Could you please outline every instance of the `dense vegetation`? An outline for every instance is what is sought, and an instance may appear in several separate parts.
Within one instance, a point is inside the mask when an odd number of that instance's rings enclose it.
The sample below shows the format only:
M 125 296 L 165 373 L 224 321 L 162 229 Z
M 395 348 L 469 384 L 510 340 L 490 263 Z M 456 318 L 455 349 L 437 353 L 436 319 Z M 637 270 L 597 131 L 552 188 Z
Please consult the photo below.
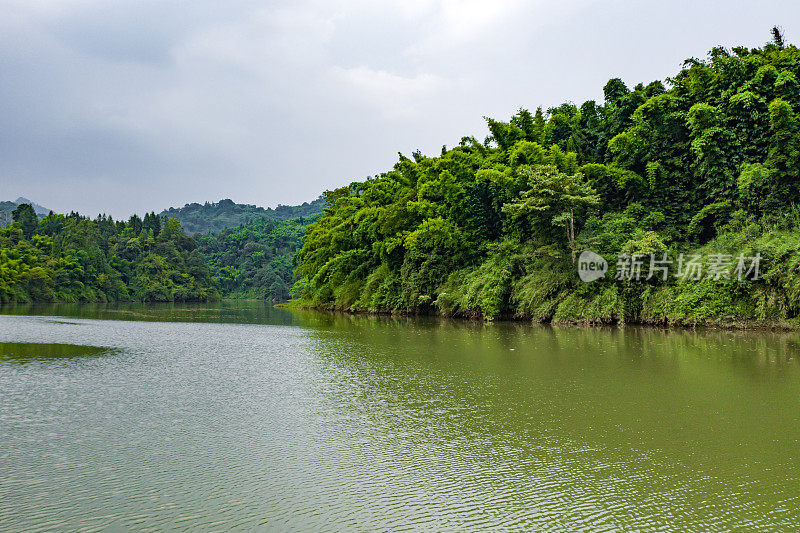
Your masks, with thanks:
M 309 227 L 298 261 L 299 290 L 306 305 L 354 310 L 422 312 L 491 317 L 511 315 L 545 321 L 687 323 L 766 319 L 793 319 L 800 311 L 800 139 L 800 49 L 786 44 L 776 28 L 771 42 L 759 49 L 715 47 L 705 60 L 689 59 L 675 77 L 629 88 L 618 78 L 604 85 L 604 102 L 566 103 L 545 112 L 520 110 L 507 123 L 487 118 L 490 135 L 484 142 L 469 137 L 434 158 L 415 153 L 412 158 L 402 156 L 391 172 L 326 193 L 325 215 Z M 615 265 L 621 254 L 663 254 L 673 259 L 681 252 L 700 254 L 706 263 L 712 254 L 763 256 L 759 280 L 663 278 L 637 280 L 614 279 Z M 611 263 L 611 274 L 594 283 L 579 282 L 573 256 L 584 249 L 600 253 Z
M 102 216 L 92 220 L 73 213 L 67 216 L 51 214 L 39 220 L 30 204 L 22 204 L 13 211 L 13 224 L 0 230 L 0 302 L 141 300 L 147 301 L 204 300 L 219 298 L 210 270 L 193 239 L 185 234 L 176 219 L 165 220 L 153 213 L 141 218 L 133 215 L 126 223 Z
M 307 226 L 319 216 L 293 219 L 288 221 L 259 219 L 237 228 L 196 236 L 199 248 L 211 266 L 215 283 L 224 297 L 265 299 L 275 302 L 287 301 L 294 281 L 293 258 L 302 245 L 302 237 Z
M 293 258 L 300 248 L 305 228 L 319 215 L 285 221 L 258 219 L 237 228 L 190 237 L 183 232 L 178 221 L 150 213 L 142 219 L 134 215 L 126 223 L 102 216 L 92 220 L 76 215 L 49 215 L 39 221 L 29 205 L 21 205 L 13 210 L 14 225 L 0 230 L 0 302 L 61 301 L 177 301 L 214 299 L 219 297 L 264 299 L 276 302 L 287 301 L 294 281 Z
M 324 199 L 321 197 L 309 203 L 306 202 L 298 206 L 291 206 L 279 205 L 276 209 L 258 207 L 254 205 L 238 204 L 229 199 L 222 200 L 216 203 L 209 203 L 201 204 L 197 203 L 187 204 L 182 208 L 171 208 L 162 212 L 161 216 L 177 219 L 188 234 L 216 232 L 246 224 L 259 219 L 278 220 L 288 220 L 301 217 L 308 217 L 321 213 L 324 207 Z

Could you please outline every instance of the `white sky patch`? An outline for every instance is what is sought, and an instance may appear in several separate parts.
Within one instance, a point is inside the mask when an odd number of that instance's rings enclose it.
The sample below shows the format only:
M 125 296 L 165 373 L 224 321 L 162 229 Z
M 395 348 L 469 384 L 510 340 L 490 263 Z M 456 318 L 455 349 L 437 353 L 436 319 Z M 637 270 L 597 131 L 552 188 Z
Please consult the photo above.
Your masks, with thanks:
M 420 114 L 424 106 L 430 103 L 430 98 L 447 87 L 447 82 L 438 76 L 431 74 L 421 74 L 411 77 L 406 77 L 388 72 L 384 70 L 374 70 L 364 66 L 349 69 L 333 68 L 334 76 L 348 84 L 374 106 L 387 118 L 406 118 L 416 116 Z
M 440 14 L 444 27 L 444 34 L 440 37 L 454 44 L 473 39 L 483 30 L 504 20 L 510 18 L 527 4 L 522 0 L 441 0 Z

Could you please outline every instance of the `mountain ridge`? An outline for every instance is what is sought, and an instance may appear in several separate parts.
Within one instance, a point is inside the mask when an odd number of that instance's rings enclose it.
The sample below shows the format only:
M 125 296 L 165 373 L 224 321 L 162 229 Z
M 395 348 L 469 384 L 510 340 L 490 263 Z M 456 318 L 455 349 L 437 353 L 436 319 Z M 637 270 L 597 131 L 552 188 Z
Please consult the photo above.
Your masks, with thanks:
M 258 219 L 277 220 L 288 220 L 301 217 L 306 217 L 322 213 L 325 206 L 325 199 L 320 195 L 317 199 L 296 206 L 279 205 L 275 208 L 265 208 L 250 204 L 238 204 L 229 199 L 223 199 L 217 202 L 193 203 L 188 203 L 179 208 L 171 207 L 160 212 L 160 216 L 177 219 L 186 232 L 190 234 L 217 232 L 243 225 Z

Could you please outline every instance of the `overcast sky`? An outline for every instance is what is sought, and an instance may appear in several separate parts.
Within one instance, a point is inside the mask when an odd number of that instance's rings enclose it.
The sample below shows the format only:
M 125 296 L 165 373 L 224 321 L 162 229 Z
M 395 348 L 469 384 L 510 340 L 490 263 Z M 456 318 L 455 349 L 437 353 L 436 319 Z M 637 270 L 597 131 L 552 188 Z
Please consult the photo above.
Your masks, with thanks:
M 687 56 L 703 57 L 713 45 L 763 45 L 773 25 L 782 25 L 790 43 L 800 31 L 800 2 L 710 2 L 453 0 L 296 0 L 284 2 L 224 1 L 0 0 L 0 200 L 24 196 L 55 210 L 120 216 L 224 198 L 266 206 L 301 203 L 316 198 L 321 192 L 390 169 L 400 152 L 438 153 L 443 144 L 455 145 L 463 135 L 486 136 L 483 115 L 505 120 L 520 107 L 553 106 L 565 101 L 602 100 L 602 87 L 610 77 L 621 77 L 629 86 L 673 75 Z

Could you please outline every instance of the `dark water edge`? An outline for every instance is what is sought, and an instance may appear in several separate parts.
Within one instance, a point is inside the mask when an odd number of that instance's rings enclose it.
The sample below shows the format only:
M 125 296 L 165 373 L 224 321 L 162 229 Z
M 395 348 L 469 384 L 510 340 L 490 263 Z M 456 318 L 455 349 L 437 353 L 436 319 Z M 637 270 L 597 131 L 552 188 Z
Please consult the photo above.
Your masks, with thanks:
M 14 303 L 0 304 L 0 315 L 68 317 L 87 319 L 171 322 L 242 323 L 271 323 L 277 319 L 285 319 L 285 325 L 292 325 L 291 314 L 275 310 L 270 302 L 255 300 L 236 300 L 230 299 L 211 302 L 172 302 L 154 303 L 146 302 L 60 303 Z
M 54 302 L 0 303 L 0 314 L 56 316 L 64 314 L 86 318 L 106 319 L 206 322 L 232 322 L 259 323 L 282 315 L 287 321 L 287 325 L 298 322 L 290 318 L 298 312 L 324 315 L 423 320 L 450 321 L 477 324 L 505 323 L 532 324 L 543 326 L 608 328 L 641 327 L 670 330 L 703 329 L 774 331 L 800 331 L 800 319 L 786 320 L 757 320 L 745 318 L 693 321 L 671 321 L 666 319 L 655 321 L 602 322 L 586 321 L 543 321 L 509 312 L 493 319 L 487 319 L 478 314 L 445 315 L 433 310 L 426 312 L 413 312 L 386 309 L 372 310 L 343 309 L 335 306 L 315 306 L 296 301 L 274 304 L 267 300 L 222 298 L 214 301 L 154 302 Z
M 538 320 L 529 316 L 522 316 L 512 313 L 505 313 L 494 319 L 484 318 L 479 314 L 445 315 L 436 311 L 424 312 L 410 312 L 402 310 L 381 309 L 377 310 L 357 309 L 345 309 L 334 306 L 315 306 L 296 301 L 274 304 L 276 309 L 311 311 L 354 316 L 395 317 L 423 317 L 431 319 L 452 320 L 479 323 L 509 322 L 514 323 L 530 323 L 544 326 L 618 328 L 633 326 L 670 330 L 691 330 L 698 329 L 731 330 L 800 331 L 800 319 L 786 320 L 759 320 L 742 318 L 695 321 L 670 321 L 669 319 L 645 321 L 639 320 L 623 322 L 615 321 L 562 321 Z

